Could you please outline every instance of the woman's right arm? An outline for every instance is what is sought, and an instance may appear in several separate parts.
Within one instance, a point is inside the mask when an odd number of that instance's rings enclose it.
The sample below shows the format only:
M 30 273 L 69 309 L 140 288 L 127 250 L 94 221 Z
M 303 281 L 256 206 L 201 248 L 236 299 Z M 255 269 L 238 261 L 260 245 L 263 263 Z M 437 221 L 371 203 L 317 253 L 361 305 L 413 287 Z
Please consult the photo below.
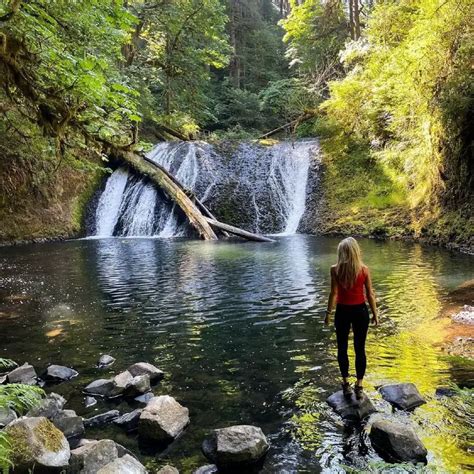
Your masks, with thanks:
M 328 300 L 328 304 L 326 312 L 325 321 L 324 320 L 325 325 L 329 325 L 329 317 L 334 307 L 335 307 L 337 295 L 337 285 L 335 275 L 335 271 L 334 267 L 331 267 L 330 273 L 331 277 L 331 287 L 329 296 Z
M 372 322 L 376 327 L 379 323 L 375 294 L 372 284 L 370 272 L 367 266 L 367 274 L 365 282 L 366 293 L 368 302 L 372 312 L 373 317 L 372 318 Z

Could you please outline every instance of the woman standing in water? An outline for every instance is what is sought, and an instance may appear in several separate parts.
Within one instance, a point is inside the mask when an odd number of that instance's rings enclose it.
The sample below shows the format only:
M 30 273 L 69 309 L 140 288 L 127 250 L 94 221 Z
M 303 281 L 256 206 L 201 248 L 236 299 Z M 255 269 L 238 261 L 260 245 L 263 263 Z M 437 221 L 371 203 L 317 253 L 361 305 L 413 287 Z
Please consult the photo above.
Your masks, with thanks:
M 379 323 L 374 292 L 368 267 L 362 263 L 360 247 L 354 238 L 350 237 L 339 242 L 337 253 L 337 264 L 331 267 L 331 288 L 325 320 L 325 324 L 329 325 L 329 317 L 336 303 L 335 324 L 338 351 L 337 356 L 339 366 L 343 381 L 342 388 L 345 396 L 350 396 L 353 392 L 349 383 L 349 361 L 347 352 L 349 333 L 352 326 L 354 338 L 355 362 L 357 381 L 354 388 L 357 399 L 362 398 L 363 390 L 363 378 L 365 374 L 366 364 L 365 343 L 369 325 L 369 314 L 366 302 L 366 298 L 372 311 L 372 322 L 375 326 Z

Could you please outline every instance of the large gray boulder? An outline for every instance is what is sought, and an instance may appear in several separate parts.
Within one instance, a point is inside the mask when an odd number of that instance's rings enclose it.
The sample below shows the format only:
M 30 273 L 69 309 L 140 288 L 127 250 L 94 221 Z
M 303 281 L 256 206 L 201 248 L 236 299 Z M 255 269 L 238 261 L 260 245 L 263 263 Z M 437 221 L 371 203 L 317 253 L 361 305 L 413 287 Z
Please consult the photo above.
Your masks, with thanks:
M 102 413 L 86 419 L 84 419 L 84 426 L 87 428 L 92 428 L 102 426 L 109 424 L 113 422 L 120 417 L 120 412 L 117 410 L 109 410 L 109 411 Z
M 69 473 L 78 474 L 96 474 L 101 469 L 118 458 L 118 451 L 115 442 L 111 440 L 105 439 L 106 440 L 94 441 L 90 441 L 71 451 L 70 466 L 68 470 Z
M 364 392 L 360 400 L 356 398 L 355 394 L 353 394 L 349 397 L 345 397 L 342 390 L 340 390 L 327 398 L 327 402 L 334 410 L 338 414 L 345 420 L 352 422 L 358 422 L 364 419 L 371 414 L 377 411 L 371 401 Z
M 85 430 L 82 416 L 78 416 L 74 410 L 62 410 L 51 420 L 56 427 L 64 434 L 66 438 L 70 439 L 75 438 L 79 438 L 84 434 Z
M 13 421 L 17 419 L 17 416 L 16 412 L 12 409 L 8 407 L 0 407 L 0 429 L 6 426 Z
M 113 422 L 117 425 L 129 432 L 137 430 L 140 417 L 143 409 L 136 409 L 131 412 L 122 415 L 114 420 Z
M 99 379 L 94 381 L 87 385 L 84 389 L 84 393 L 91 396 L 95 396 L 109 398 L 113 398 L 121 395 L 117 390 L 116 385 L 113 379 Z
M 7 378 L 8 383 L 16 383 L 30 385 L 37 385 L 37 375 L 34 367 L 27 363 L 26 363 L 21 366 L 15 369 L 8 373 Z
M 116 459 L 98 470 L 96 474 L 145 474 L 148 472 L 145 468 L 138 460 L 131 456 L 126 453 L 124 456 Z
M 383 419 L 375 421 L 371 426 L 369 437 L 373 447 L 378 454 L 385 460 L 389 462 L 408 462 L 417 463 L 419 462 L 426 463 L 427 451 L 423 444 L 414 431 L 411 426 L 390 420 Z
M 156 382 L 160 380 L 164 377 L 164 372 L 159 369 L 151 364 L 144 362 L 140 362 L 132 365 L 127 369 L 134 377 L 141 375 L 148 375 L 152 383 Z
M 22 471 L 61 468 L 67 466 L 70 458 L 70 449 L 69 444 L 63 433 L 59 430 L 45 417 L 23 417 L 12 422 L 5 428 L 10 446 L 11 453 L 10 457 L 17 470 Z
M 46 370 L 44 375 L 44 379 L 48 382 L 57 382 L 57 383 L 66 381 L 72 379 L 78 375 L 77 371 L 68 367 L 57 365 L 50 365 Z
M 58 394 L 54 393 L 49 393 L 45 398 L 40 401 L 40 403 L 29 411 L 26 416 L 31 417 L 40 417 L 42 416 L 47 418 L 50 420 L 54 418 L 59 415 L 62 410 L 66 402 L 65 398 Z
M 384 400 L 388 401 L 394 407 L 401 410 L 412 410 L 421 405 L 427 403 L 421 396 L 416 387 L 413 383 L 401 383 L 399 384 L 391 384 L 380 387 L 379 390 Z
M 202 448 L 204 455 L 219 467 L 229 467 L 234 468 L 241 465 L 252 464 L 257 462 L 263 458 L 269 449 L 269 444 L 265 436 L 259 427 L 248 425 L 238 425 L 220 429 L 216 429 L 210 437 L 204 441 Z
M 177 437 L 189 423 L 189 410 L 181 405 L 172 397 L 164 394 L 163 396 L 153 397 L 141 413 L 138 425 L 138 431 L 141 438 L 162 442 L 169 441 Z
M 148 392 L 151 390 L 150 379 L 149 374 L 144 374 L 133 377 L 131 381 L 124 391 L 124 396 L 129 397 L 134 397 L 139 396 Z

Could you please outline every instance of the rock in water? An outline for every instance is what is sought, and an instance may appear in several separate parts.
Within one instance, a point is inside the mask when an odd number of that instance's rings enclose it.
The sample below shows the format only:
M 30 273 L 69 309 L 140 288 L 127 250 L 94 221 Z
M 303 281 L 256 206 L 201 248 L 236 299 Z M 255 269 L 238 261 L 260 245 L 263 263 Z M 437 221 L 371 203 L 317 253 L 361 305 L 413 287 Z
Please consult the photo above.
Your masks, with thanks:
M 216 465 L 214 464 L 208 464 L 210 465 L 205 465 L 200 467 L 194 471 L 193 470 L 193 474 L 216 474 L 218 473 L 218 469 Z
M 89 408 L 96 405 L 97 404 L 97 400 L 93 397 L 89 396 L 86 396 L 84 400 L 84 404 L 86 408 Z
M 124 414 L 118 418 L 114 420 L 115 424 L 122 427 L 128 432 L 138 429 L 138 424 L 141 414 L 143 410 L 141 409 L 136 409 L 129 413 Z
M 421 462 L 426 463 L 427 450 L 426 449 L 411 427 L 401 423 L 382 419 L 374 422 L 371 426 L 370 435 L 369 435 L 372 445 L 377 453 L 385 460 L 389 462 L 409 462 L 416 463 Z
M 0 407 L 0 429 L 6 426 L 13 421 L 17 419 L 17 415 L 14 410 L 8 407 Z
M 11 454 L 11 459 L 14 464 L 16 469 L 20 471 L 36 470 L 52 468 L 61 468 L 67 466 L 70 458 L 70 450 L 69 445 L 64 435 L 48 420 L 44 417 L 34 417 L 28 418 L 24 417 L 10 423 L 5 429 L 10 444 Z
M 50 365 L 47 369 L 44 377 L 47 382 L 61 382 L 69 380 L 77 376 L 78 372 L 73 369 L 64 366 L 56 365 Z
M 89 395 L 110 398 L 117 396 L 115 383 L 113 379 L 99 379 L 92 382 L 84 388 L 84 392 Z
M 105 368 L 112 365 L 116 360 L 115 358 L 109 355 L 105 354 L 103 355 L 101 355 L 97 364 L 98 367 L 101 368 Z
M 85 429 L 82 417 L 78 416 L 74 410 L 62 410 L 51 420 L 56 427 L 69 439 L 74 438 L 79 438 L 85 433 Z
M 26 416 L 31 417 L 45 417 L 51 420 L 57 416 L 62 410 L 66 402 L 66 401 L 62 396 L 55 393 L 50 393 L 35 407 L 28 412 Z
M 248 425 L 238 425 L 220 429 L 216 429 L 209 439 L 204 441 L 202 449 L 205 455 L 219 467 L 235 468 L 241 465 L 246 465 L 255 463 L 262 459 L 269 448 L 269 444 L 265 436 L 259 427 Z
M 371 414 L 377 411 L 370 400 L 364 392 L 362 397 L 359 401 L 353 393 L 350 397 L 344 397 L 342 389 L 327 398 L 327 402 L 335 411 L 338 414 L 345 420 L 350 421 L 357 422 L 362 420 Z
M 148 392 L 151 390 L 150 382 L 150 378 L 148 374 L 145 374 L 133 377 L 130 383 L 126 388 L 124 394 L 127 397 L 135 397 Z
M 421 396 L 416 387 L 413 383 L 403 383 L 397 384 L 385 385 L 379 388 L 379 392 L 381 393 L 382 397 L 396 408 L 402 410 L 412 410 L 421 405 L 427 403 Z
M 140 416 L 138 427 L 139 435 L 145 439 L 163 442 L 169 441 L 177 437 L 189 423 L 189 410 L 181 405 L 173 398 L 167 395 L 152 398 L 142 412 Z
M 145 474 L 148 472 L 145 468 L 138 460 L 127 454 L 123 455 L 125 456 L 116 459 L 98 470 L 96 474 Z
M 139 362 L 134 364 L 128 368 L 128 372 L 130 372 L 134 377 L 142 375 L 148 375 L 152 383 L 156 382 L 160 380 L 164 377 L 164 372 L 159 369 L 151 364 L 143 362 Z
M 105 425 L 113 422 L 120 416 L 120 412 L 117 410 L 111 410 L 104 413 L 85 419 L 84 420 L 84 426 L 87 428 L 91 428 Z
M 37 375 L 34 367 L 27 363 L 26 363 L 21 366 L 8 373 L 7 377 L 8 383 L 17 383 L 29 385 L 37 385 Z
M 71 451 L 70 469 L 67 472 L 85 474 L 95 474 L 102 468 L 118 458 L 118 453 L 116 445 L 114 441 L 105 439 L 105 440 L 87 442 L 87 443 Z

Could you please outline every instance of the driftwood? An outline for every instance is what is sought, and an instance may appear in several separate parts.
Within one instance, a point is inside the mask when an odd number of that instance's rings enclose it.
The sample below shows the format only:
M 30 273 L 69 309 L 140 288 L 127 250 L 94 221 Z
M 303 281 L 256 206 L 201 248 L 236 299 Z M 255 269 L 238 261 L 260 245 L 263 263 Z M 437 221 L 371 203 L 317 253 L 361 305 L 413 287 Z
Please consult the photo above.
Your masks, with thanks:
M 260 139 L 265 139 L 270 137 L 274 135 L 291 127 L 296 128 L 300 123 L 310 119 L 310 118 L 314 117 L 314 113 L 307 112 L 301 116 L 281 126 L 262 135 L 257 138 Z
M 160 123 L 159 128 L 160 130 L 180 140 L 184 141 L 188 141 L 190 139 L 181 133 L 165 125 L 161 124 Z
M 259 242 L 274 242 L 274 240 L 264 236 L 246 231 L 228 224 L 223 223 L 211 218 L 206 218 L 207 222 L 212 226 L 225 231 L 246 239 Z

